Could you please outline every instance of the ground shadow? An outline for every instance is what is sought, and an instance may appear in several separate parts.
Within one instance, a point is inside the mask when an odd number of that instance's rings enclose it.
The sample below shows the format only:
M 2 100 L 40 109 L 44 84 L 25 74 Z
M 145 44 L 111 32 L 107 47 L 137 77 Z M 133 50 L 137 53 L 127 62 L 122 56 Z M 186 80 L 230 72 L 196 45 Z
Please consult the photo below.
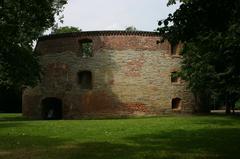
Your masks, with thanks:
M 9 134 L 7 135 L 0 135 L 1 140 L 0 145 L 0 159 L 15 159 L 26 158 L 30 159 L 39 158 L 46 158 L 44 157 L 45 155 L 47 159 L 48 158 L 47 156 L 52 153 L 54 153 L 54 151 L 48 151 L 51 150 L 56 149 L 59 145 L 63 145 L 65 141 L 66 140 L 60 139 L 62 140 L 55 138 L 51 138 L 44 136 L 32 136 L 22 133 L 18 133 L 20 134 L 14 135 L 15 136 Z
M 53 136 L 49 137 L 45 136 L 32 136 L 27 134 L 21 133 L 18 134 L 9 132 L 10 133 L 2 135 L 0 130 L 0 158 L 8 159 L 23 158 L 40 159 L 38 158 L 51 159 L 55 158 L 70 159 L 77 159 L 81 158 L 88 159 L 149 159 L 181 159 L 190 158 L 199 159 L 208 158 L 213 159 L 224 158 L 232 159 L 239 158 L 240 140 L 239 131 L 240 133 L 239 122 L 239 118 L 235 118 L 230 120 L 227 118 L 203 118 L 196 120 L 190 128 L 182 128 L 179 126 L 169 129 L 156 132 L 143 133 L 139 132 L 138 135 L 134 135 L 123 138 L 118 138 L 115 140 L 111 139 L 112 138 L 101 140 L 97 138 L 90 141 L 82 141 L 74 138 L 66 139 L 61 137 Z M 0 127 L 8 127 L 15 126 L 13 122 L 5 123 L 0 123 Z
M 145 152 L 150 156 L 148 157 L 155 158 L 150 155 L 160 152 L 164 152 L 168 154 L 176 155 L 176 158 L 184 158 L 188 156 L 192 156 L 194 158 L 238 158 L 240 154 L 238 154 L 240 147 L 240 139 L 239 135 L 240 129 L 238 128 L 203 128 L 205 129 L 191 130 L 178 129 L 171 131 L 159 132 L 159 134 L 152 134 L 148 135 L 148 134 L 136 136 L 128 138 L 132 142 L 139 145 L 139 152 Z M 173 158 L 174 156 L 168 157 Z
M 228 126 L 235 125 L 240 122 L 240 120 L 239 116 L 234 116 L 218 115 L 207 115 L 202 116 L 201 120 L 196 121 L 192 124 L 203 124 L 201 125 L 207 124 L 221 126 Z
M 72 155 L 71 158 L 82 157 L 88 159 L 93 159 L 103 158 L 107 159 L 114 158 L 129 158 L 127 159 L 146 158 L 156 159 L 163 158 L 167 159 L 182 158 L 213 158 L 211 159 L 220 158 L 234 158 L 234 159 L 239 157 L 239 151 L 240 147 L 239 136 L 240 129 L 228 128 L 222 129 L 210 129 L 188 130 L 177 130 L 161 132 L 157 134 L 147 134 L 136 136 L 128 137 L 126 143 L 121 144 L 117 144 L 106 142 L 96 142 L 79 144 L 78 147 L 70 150 Z
M 4 128 L 14 127 L 12 128 L 20 127 L 24 125 L 24 123 L 16 122 L 7 122 L 9 123 L 0 122 L 0 130 Z
M 13 122 L 20 121 L 25 121 L 30 120 L 25 117 L 19 116 L 21 115 L 17 116 L 2 116 L 1 114 L 0 118 L 0 122 L 1 122 L 5 121 L 3 122 L 8 121 L 15 121 Z
M 154 134 L 144 134 L 136 136 L 127 137 L 126 139 L 123 139 L 121 143 L 112 141 L 92 142 L 88 142 L 67 144 L 65 140 L 60 140 L 39 136 L 24 136 L 20 138 L 18 137 L 8 137 L 3 141 L 12 141 L 6 145 L 14 144 L 18 139 L 20 143 L 19 147 L 24 147 L 31 151 L 32 145 L 38 147 L 41 151 L 32 154 L 32 158 L 52 158 L 77 159 L 81 158 L 88 159 L 137 159 L 146 158 L 157 159 L 161 158 L 166 159 L 191 158 L 200 159 L 205 158 L 209 158 L 213 159 L 222 158 L 234 159 L 239 157 L 239 151 L 240 147 L 239 136 L 240 128 L 224 128 L 212 129 L 204 128 L 206 129 L 189 130 L 178 129 L 170 131 L 165 131 Z M 2 145 L 3 147 L 7 147 Z

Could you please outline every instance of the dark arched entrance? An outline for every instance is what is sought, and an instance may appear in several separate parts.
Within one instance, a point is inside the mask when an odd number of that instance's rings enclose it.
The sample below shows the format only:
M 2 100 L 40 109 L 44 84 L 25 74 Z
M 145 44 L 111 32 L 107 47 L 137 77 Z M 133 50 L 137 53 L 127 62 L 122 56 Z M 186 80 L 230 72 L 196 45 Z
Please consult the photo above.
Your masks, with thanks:
M 62 101 L 60 99 L 52 97 L 47 98 L 43 99 L 41 103 L 42 107 L 42 118 L 45 119 L 49 120 L 53 120 L 56 119 L 54 120 L 62 119 Z
M 172 101 L 172 109 L 175 110 L 181 110 L 181 99 L 179 98 L 173 98 Z

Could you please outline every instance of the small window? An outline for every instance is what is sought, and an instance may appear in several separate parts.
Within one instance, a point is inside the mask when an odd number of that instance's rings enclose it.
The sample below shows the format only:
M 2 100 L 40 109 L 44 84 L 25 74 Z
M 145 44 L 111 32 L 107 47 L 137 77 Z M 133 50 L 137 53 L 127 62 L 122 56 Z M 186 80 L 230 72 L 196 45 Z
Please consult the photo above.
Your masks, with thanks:
M 176 43 L 172 44 L 171 45 L 171 55 L 178 55 L 178 44 L 174 44 Z
M 92 40 L 88 39 L 83 39 L 85 40 L 80 40 L 79 42 L 80 52 L 82 57 L 84 58 L 91 57 L 93 56 L 93 52 L 92 45 L 92 43 L 93 45 Z
M 174 83 L 180 83 L 180 78 L 177 72 L 172 72 L 171 75 L 171 82 Z
M 78 83 L 80 84 L 80 88 L 83 89 L 92 89 L 92 73 L 89 71 L 80 71 L 78 74 Z
M 172 99 L 172 109 L 175 110 L 180 110 L 181 108 L 181 99 L 179 98 L 176 98 Z

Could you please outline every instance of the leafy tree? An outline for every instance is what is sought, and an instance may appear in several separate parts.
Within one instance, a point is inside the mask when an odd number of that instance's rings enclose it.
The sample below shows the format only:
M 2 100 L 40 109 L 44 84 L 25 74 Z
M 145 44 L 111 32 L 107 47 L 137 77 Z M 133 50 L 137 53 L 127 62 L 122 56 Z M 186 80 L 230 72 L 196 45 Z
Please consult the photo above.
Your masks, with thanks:
M 164 39 L 168 39 L 172 44 L 180 41 L 184 43 L 182 68 L 181 75 L 189 82 L 189 86 L 199 101 L 204 101 L 210 97 L 221 99 L 223 99 L 226 107 L 226 113 L 230 113 L 230 108 L 235 106 L 236 101 L 240 98 L 240 62 L 239 64 L 240 57 L 240 11 L 240 0 L 221 0 L 221 2 L 218 0 L 181 0 L 180 8 L 176 10 L 173 14 L 169 14 L 168 18 L 159 22 L 159 26 L 158 30 Z M 207 102 L 202 102 L 199 107 L 204 111 L 208 111 Z M 176 0 L 170 0 L 168 4 L 175 4 Z
M 36 55 L 33 50 L 33 41 L 37 39 L 45 30 L 53 25 L 55 21 L 54 15 L 59 15 L 63 8 L 63 5 L 66 4 L 66 0 L 40 0 L 42 1 L 34 0 L 2 0 L 0 6 L 0 37 L 1 35 L 0 44 L 0 87 L 12 87 L 19 88 L 24 85 L 33 86 L 38 81 L 40 72 L 40 67 Z
M 63 10 L 63 6 L 67 0 L 1 0 L 0 5 L 0 51 L 0 111 L 9 112 L 15 112 L 21 110 L 21 95 L 22 87 L 26 85 L 30 86 L 34 86 L 39 79 L 40 75 L 40 66 L 38 62 L 37 54 L 33 51 L 33 41 L 37 39 L 45 30 L 53 26 L 55 22 L 54 16 L 59 14 Z
M 82 30 L 77 27 L 69 26 L 63 26 L 65 27 L 53 28 L 53 29 L 51 33 L 52 34 L 69 33 L 74 32 L 81 32 Z
M 130 26 L 126 28 L 125 31 L 137 31 L 136 27 L 132 26 Z

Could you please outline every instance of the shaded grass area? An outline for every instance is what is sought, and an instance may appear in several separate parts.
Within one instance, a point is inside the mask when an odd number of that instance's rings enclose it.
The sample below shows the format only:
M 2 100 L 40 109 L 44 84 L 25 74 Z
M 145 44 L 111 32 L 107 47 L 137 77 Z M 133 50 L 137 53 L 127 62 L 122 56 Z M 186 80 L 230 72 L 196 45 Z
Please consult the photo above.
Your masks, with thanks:
M 77 159 L 81 158 L 88 159 L 142 159 L 155 159 L 194 158 L 198 159 L 207 158 L 239 158 L 240 140 L 240 117 L 210 116 L 183 116 L 161 117 L 150 118 L 128 119 L 88 120 L 71 120 L 49 121 L 31 121 L 21 118 L 21 114 L 10 115 L 8 114 L 4 115 L 0 114 L 0 158 L 9 159 L 25 158 L 36 159 L 52 159 L 56 158 L 69 159 Z

